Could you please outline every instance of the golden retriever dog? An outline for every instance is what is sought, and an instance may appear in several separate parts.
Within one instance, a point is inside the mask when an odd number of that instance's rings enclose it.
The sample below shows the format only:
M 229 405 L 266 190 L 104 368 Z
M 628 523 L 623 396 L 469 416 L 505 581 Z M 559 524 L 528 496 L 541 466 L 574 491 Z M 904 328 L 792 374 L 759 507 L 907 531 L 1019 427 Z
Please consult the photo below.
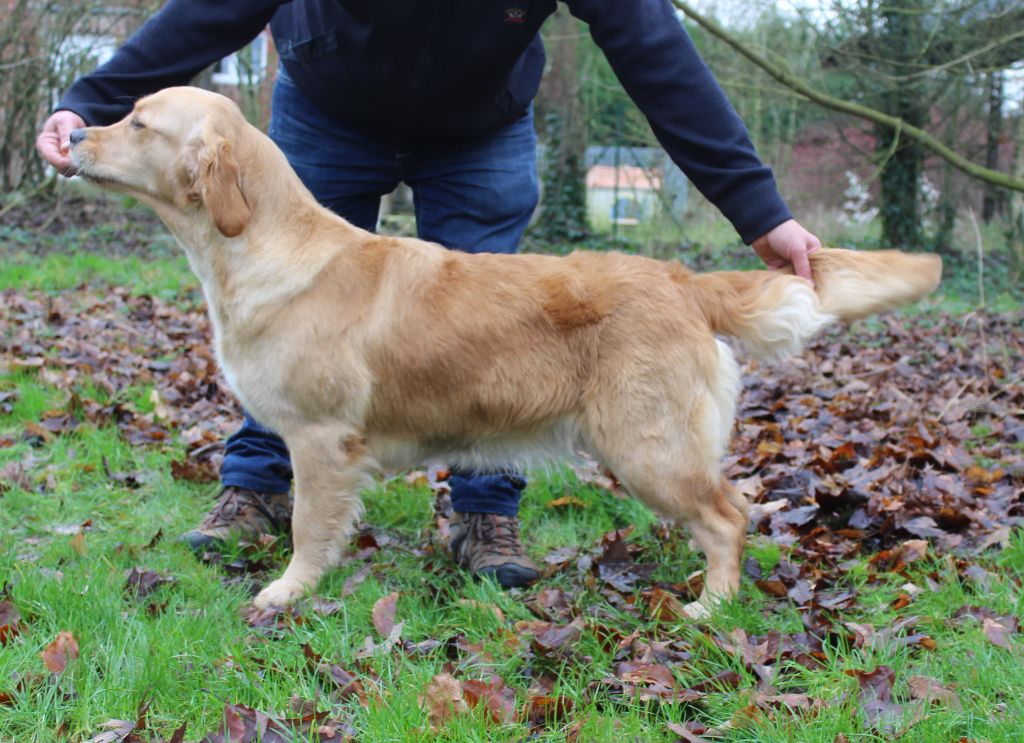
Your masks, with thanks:
M 733 353 L 715 334 L 739 338 L 756 357 L 780 357 L 797 352 L 819 329 L 836 320 L 849 320 L 918 299 L 938 286 L 942 265 L 937 256 L 821 249 L 810 256 L 816 286 L 781 272 L 759 271 L 695 274 L 678 264 L 616 253 L 575 253 L 570 256 L 466 254 L 415 239 L 380 236 L 356 228 L 317 203 L 271 140 L 246 122 L 234 102 L 195 88 L 172 88 L 142 99 L 121 123 L 74 131 L 71 152 L 81 177 L 150 204 L 181 243 L 208 299 L 218 358 L 231 388 L 254 417 L 280 434 L 291 451 L 295 471 L 294 552 L 286 571 L 255 597 L 257 607 L 286 605 L 308 590 L 340 559 L 360 511 L 360 493 L 375 471 L 437 460 L 475 468 L 499 469 L 584 448 L 615 473 L 627 490 L 663 517 L 685 525 L 708 559 L 704 592 L 687 610 L 704 617 L 716 601 L 737 592 L 748 505 L 720 471 L 733 422 L 740 375 Z

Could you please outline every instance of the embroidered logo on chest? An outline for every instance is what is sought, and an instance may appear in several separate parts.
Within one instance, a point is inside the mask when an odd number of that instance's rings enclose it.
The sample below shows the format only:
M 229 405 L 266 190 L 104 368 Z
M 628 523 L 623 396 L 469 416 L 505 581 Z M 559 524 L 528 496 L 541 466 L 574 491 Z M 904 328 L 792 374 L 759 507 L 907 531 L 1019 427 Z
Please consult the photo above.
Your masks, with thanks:
M 526 21 L 527 12 L 525 8 L 516 6 L 511 6 L 505 8 L 503 22 L 507 24 L 520 25 Z

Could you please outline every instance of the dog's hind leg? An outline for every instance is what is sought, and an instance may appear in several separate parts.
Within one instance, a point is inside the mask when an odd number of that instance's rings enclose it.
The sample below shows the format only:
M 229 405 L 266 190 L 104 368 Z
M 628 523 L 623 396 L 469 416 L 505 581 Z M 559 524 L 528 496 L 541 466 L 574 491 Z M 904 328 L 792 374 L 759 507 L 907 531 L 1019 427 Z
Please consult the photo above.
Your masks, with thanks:
M 663 517 L 688 529 L 697 545 L 706 554 L 707 566 L 703 590 L 698 600 L 685 606 L 686 611 L 692 618 L 706 618 L 716 603 L 735 594 L 739 588 L 741 560 L 747 527 L 747 503 L 741 494 L 720 474 L 680 470 L 662 469 L 664 462 L 650 459 L 641 452 L 626 453 L 624 457 L 609 455 L 606 450 L 599 450 L 599 454 L 630 493 L 639 498 Z M 649 448 L 652 444 L 645 442 L 640 446 Z
M 360 491 L 368 485 L 372 463 L 363 438 L 353 432 L 333 428 L 307 431 L 286 438 L 295 471 L 295 497 L 292 525 L 294 553 L 282 577 L 272 582 L 258 594 L 254 602 L 257 608 L 288 605 L 306 590 L 313 588 L 327 570 L 337 565 L 361 510 Z
M 739 587 L 741 559 L 747 524 L 747 500 L 721 475 L 721 463 L 732 422 L 739 374 L 729 349 L 720 344 L 702 349 L 688 348 L 689 353 L 668 353 L 631 371 L 626 364 L 594 387 L 583 416 L 584 432 L 605 464 L 610 467 L 629 492 L 665 518 L 687 527 L 708 561 L 704 589 L 698 601 L 686 606 L 689 615 L 702 619 L 717 602 L 736 593 Z M 696 361 L 703 351 L 704 364 Z
M 738 591 L 740 579 L 740 567 L 748 520 L 748 508 L 746 500 L 723 476 L 716 487 L 712 487 L 707 497 L 700 500 L 696 515 L 683 519 L 697 544 L 707 557 L 708 564 L 704 588 L 697 602 L 692 602 L 684 608 L 693 618 L 705 618 L 717 602 L 733 595 Z

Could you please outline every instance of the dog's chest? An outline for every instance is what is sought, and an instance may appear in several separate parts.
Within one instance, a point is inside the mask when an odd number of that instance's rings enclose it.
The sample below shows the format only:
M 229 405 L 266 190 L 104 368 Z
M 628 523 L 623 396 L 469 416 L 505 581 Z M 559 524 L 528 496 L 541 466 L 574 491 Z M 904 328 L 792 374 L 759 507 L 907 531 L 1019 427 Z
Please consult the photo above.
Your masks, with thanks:
M 281 404 L 285 399 L 280 382 L 281 373 L 279 364 L 273 363 L 273 359 L 250 353 L 242 353 L 236 344 L 224 342 L 222 334 L 215 331 L 215 351 L 221 371 L 228 386 L 248 413 L 267 425 L 272 425 L 272 420 L 281 415 Z

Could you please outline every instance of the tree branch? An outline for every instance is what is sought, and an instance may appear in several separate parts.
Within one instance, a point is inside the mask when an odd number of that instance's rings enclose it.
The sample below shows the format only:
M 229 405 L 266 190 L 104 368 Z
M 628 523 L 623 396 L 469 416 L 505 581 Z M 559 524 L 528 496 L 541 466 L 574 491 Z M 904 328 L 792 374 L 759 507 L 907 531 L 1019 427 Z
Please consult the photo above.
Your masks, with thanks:
M 842 100 L 810 87 L 781 67 L 763 57 L 712 20 L 702 15 L 682 0 L 671 0 L 675 6 L 709 33 L 724 42 L 776 80 L 814 102 L 833 110 L 859 117 L 894 130 L 903 136 L 919 143 L 960 170 L 975 178 L 1003 187 L 1024 192 L 1024 180 L 978 165 L 963 157 L 923 130 L 909 124 L 902 119 L 862 105 Z
M 959 58 L 981 56 L 976 61 L 976 66 L 991 69 L 1002 69 L 1024 59 L 1024 40 L 1021 33 L 1012 33 L 999 39 L 999 32 L 1004 29 L 1020 29 L 1024 24 L 1024 9 L 1016 9 L 1005 13 L 990 15 L 970 23 L 959 29 L 957 34 L 945 43 L 931 46 L 926 54 L 930 61 L 937 66 L 942 66 L 959 61 Z

